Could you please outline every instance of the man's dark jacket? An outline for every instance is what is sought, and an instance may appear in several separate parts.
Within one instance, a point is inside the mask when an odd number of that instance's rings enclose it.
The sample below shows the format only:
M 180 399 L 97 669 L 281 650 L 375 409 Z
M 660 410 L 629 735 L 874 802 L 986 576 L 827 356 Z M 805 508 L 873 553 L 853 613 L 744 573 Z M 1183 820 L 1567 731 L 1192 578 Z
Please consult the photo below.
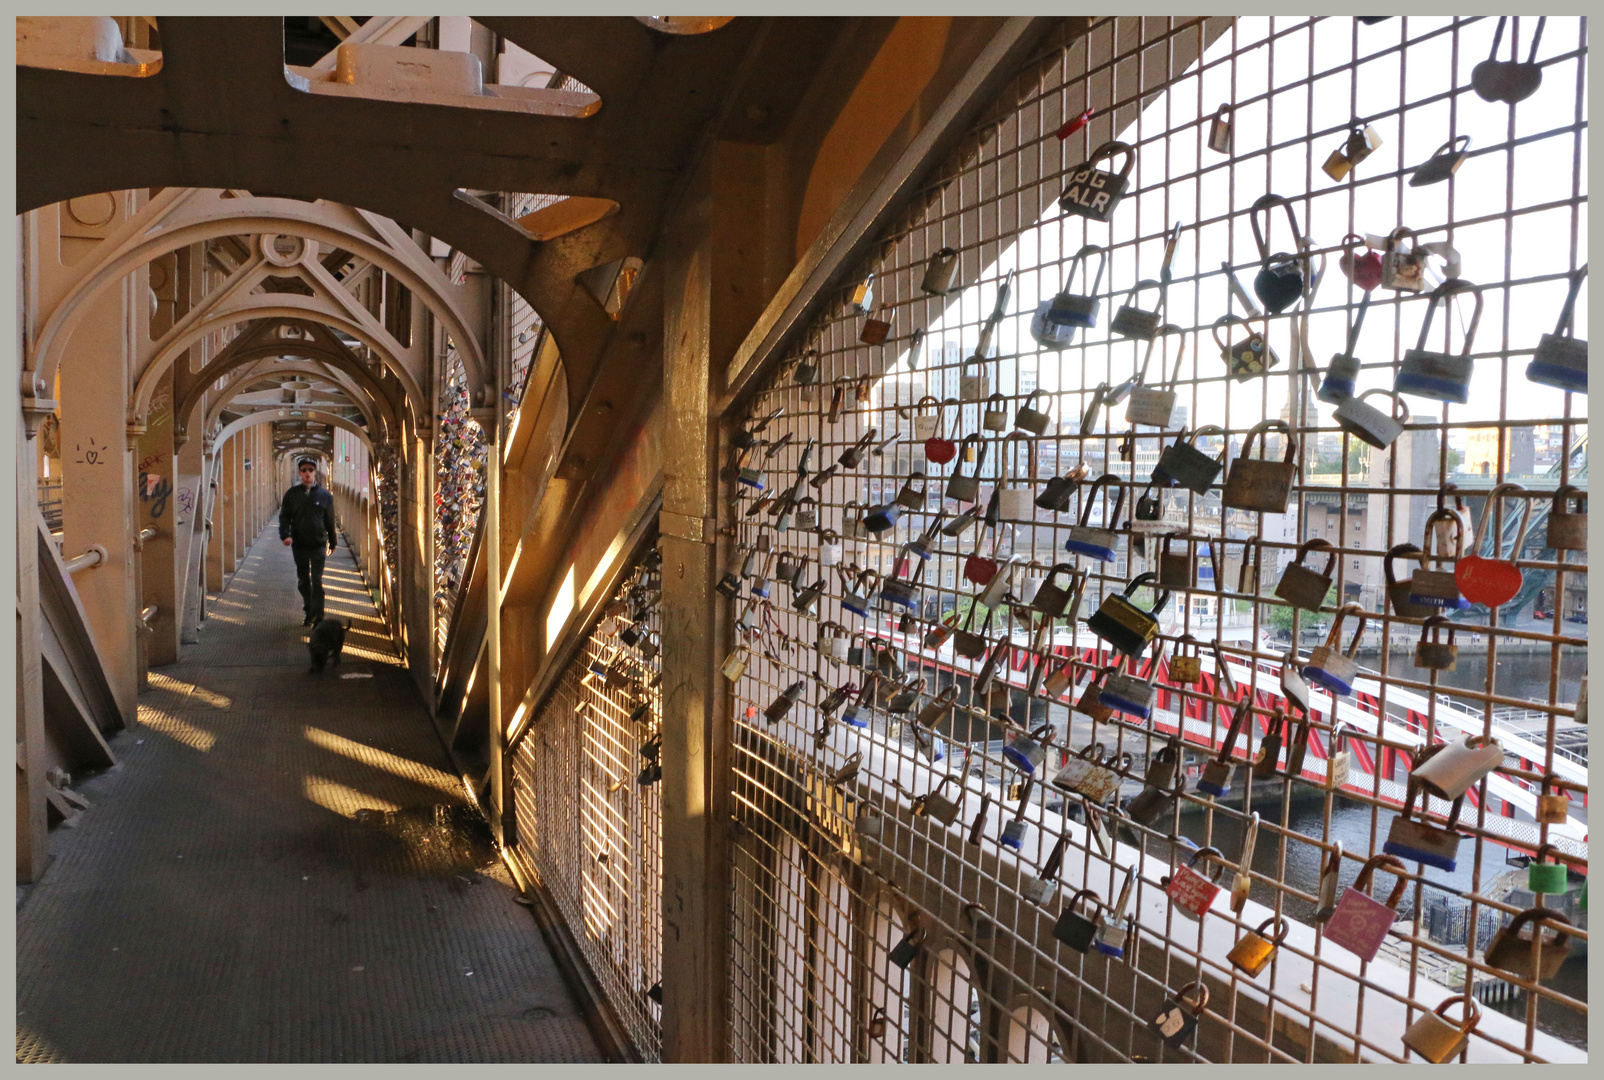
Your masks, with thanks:
M 326 546 L 331 548 L 337 545 L 337 536 L 334 519 L 332 494 L 319 484 L 308 490 L 303 484 L 296 484 L 287 491 L 282 502 L 279 525 L 280 539 L 291 539 L 295 545 L 313 547 Z

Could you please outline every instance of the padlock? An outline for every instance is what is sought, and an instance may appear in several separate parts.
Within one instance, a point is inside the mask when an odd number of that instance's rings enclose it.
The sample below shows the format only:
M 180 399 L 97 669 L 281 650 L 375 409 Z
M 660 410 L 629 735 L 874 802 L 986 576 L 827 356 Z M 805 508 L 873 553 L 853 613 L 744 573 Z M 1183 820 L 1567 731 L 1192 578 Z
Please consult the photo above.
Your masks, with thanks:
M 920 699 L 923 695 L 925 681 L 923 677 L 911 674 L 904 682 L 894 684 L 898 689 L 887 698 L 885 707 L 888 712 L 897 715 L 910 715 L 918 708 Z
M 1302 668 L 1303 677 L 1323 687 L 1336 696 L 1351 696 L 1358 669 L 1357 662 L 1354 657 L 1368 620 L 1367 615 L 1359 605 L 1349 604 L 1341 607 L 1334 618 L 1325 643 L 1312 650 L 1309 663 Z M 1340 651 L 1340 636 L 1345 616 L 1355 614 L 1359 620 L 1346 652 Z
M 1126 420 L 1128 424 L 1149 426 L 1164 430 L 1171 422 L 1177 399 L 1177 385 L 1185 352 L 1185 338 L 1179 327 L 1166 324 L 1148 338 L 1149 345 L 1135 386 L 1131 389 L 1126 411 Z M 1180 336 L 1180 344 L 1175 362 L 1168 381 L 1158 389 L 1145 384 L 1154 349 L 1158 341 L 1172 333 Z M 1159 376 L 1163 376 L 1163 360 L 1161 356 Z
M 1020 430 L 1038 436 L 1044 435 L 1051 423 L 1051 415 L 1045 411 L 1034 408 L 1033 403 L 1040 397 L 1046 397 L 1048 392 L 1038 387 L 1030 393 L 1015 415 L 1014 426 Z
M 1574 309 L 1582 281 L 1587 275 L 1588 268 L 1586 264 L 1569 274 L 1570 282 L 1566 300 L 1552 334 L 1543 334 L 1525 373 L 1530 381 L 1569 392 L 1587 393 L 1587 341 L 1574 337 Z
M 1332 791 L 1339 789 L 1346 781 L 1351 771 L 1353 755 L 1349 743 L 1355 736 L 1354 729 L 1345 722 L 1340 722 L 1332 732 L 1329 740 L 1330 752 L 1327 759 L 1324 787 Z
M 1022 561 L 1022 556 L 1011 556 L 998 570 L 982 590 L 975 598 L 975 603 L 989 609 L 997 609 L 1010 594 L 1014 575 Z
M 1095 724 L 1106 722 L 1112 715 L 1112 709 L 1099 701 L 1103 681 L 1110 675 L 1118 671 L 1118 666 L 1109 666 L 1100 670 L 1089 682 L 1074 706 L 1075 710 L 1091 717 Z
M 889 951 L 888 960 L 898 968 L 906 970 L 918 956 L 926 937 L 926 931 L 921 927 L 917 926 L 904 934 L 900 941 Z
M 904 507 L 894 501 L 882 506 L 872 507 L 867 509 L 862 520 L 862 526 L 867 533 L 877 536 L 895 527 L 901 516 Z
M 1349 397 L 1339 403 L 1333 414 L 1339 427 L 1369 445 L 1378 449 L 1385 449 L 1391 446 L 1401 434 L 1410 417 L 1407 405 L 1398 394 L 1379 388 L 1373 388 L 1356 397 Z M 1392 399 L 1390 412 L 1383 412 L 1363 400 L 1374 395 L 1381 395 Z
M 721 671 L 725 678 L 732 682 L 739 681 L 750 659 L 750 651 L 746 645 L 740 643 L 726 658 L 721 666 Z
M 1425 819 L 1426 811 L 1423 804 L 1419 822 L 1412 818 L 1415 801 L 1421 787 L 1411 775 L 1406 788 L 1408 793 L 1403 811 L 1393 821 L 1383 848 L 1385 853 L 1450 872 L 1456 868 L 1461 835 L 1454 831 L 1462 807 L 1463 797 L 1453 800 L 1446 828 L 1438 828 L 1427 823 Z
M 769 571 L 774 555 L 770 553 L 760 553 L 755 571 L 751 579 L 750 589 L 753 596 L 768 600 L 771 593 L 769 578 Z
M 1539 17 L 1538 27 L 1532 38 L 1527 61 L 1523 64 L 1518 62 L 1513 31 L 1511 37 L 1510 61 L 1498 61 L 1496 57 L 1507 17 L 1500 16 L 1487 60 L 1477 63 L 1472 71 L 1472 87 L 1483 100 L 1493 103 L 1504 102 L 1512 105 L 1532 95 L 1541 84 L 1542 67 L 1534 61 L 1547 16 Z
M 1343 239 L 1344 254 L 1339 258 L 1339 266 L 1355 287 L 1368 294 L 1381 283 L 1382 263 L 1381 254 L 1372 249 L 1366 237 L 1350 232 Z M 1366 243 L 1367 249 L 1363 255 L 1355 255 L 1350 240 Z
M 794 505 L 795 519 L 793 523 L 797 529 L 812 531 L 817 528 L 819 520 L 817 500 L 811 496 L 803 496 Z
M 1415 666 L 1430 670 L 1453 671 L 1456 665 L 1457 646 L 1454 642 L 1455 630 L 1442 615 L 1433 615 L 1424 621 L 1422 635 L 1415 648 L 1413 659 Z M 1446 626 L 1448 633 L 1447 643 L 1441 641 L 1441 631 Z
M 1190 633 L 1183 633 L 1177 643 L 1177 651 L 1170 661 L 1169 670 L 1169 681 L 1174 684 L 1183 685 L 1192 685 L 1200 682 L 1202 671 L 1201 666 L 1200 645 Z
M 1462 557 L 1464 521 L 1454 510 L 1444 507 L 1427 516 L 1425 527 L 1425 550 L 1421 552 L 1422 566 L 1414 572 L 1409 582 L 1409 602 L 1419 608 L 1440 609 L 1461 609 L 1469 606 L 1469 602 L 1461 594 L 1455 571 L 1424 566 L 1425 561 L 1430 558 L 1438 567 L 1445 558 L 1457 562 Z M 1445 533 L 1453 536 L 1453 549 L 1451 554 L 1439 550 L 1445 543 Z M 1449 527 L 1445 529 L 1433 528 L 1439 521 Z
M 1090 485 L 1083 488 L 1081 494 L 1081 512 L 1078 522 L 1067 530 L 1066 551 L 1078 555 L 1085 555 L 1103 562 L 1111 562 L 1116 559 L 1117 527 L 1125 496 L 1125 486 L 1113 473 L 1106 473 Z M 1090 524 L 1093 507 L 1100 490 L 1103 494 L 1105 527 L 1095 527 Z M 1112 483 L 1118 494 L 1111 509 L 1108 505 L 1106 487 Z
M 1432 157 L 1415 169 L 1409 181 L 1411 187 L 1427 186 L 1444 181 L 1452 177 L 1468 155 L 1467 151 L 1471 140 L 1469 135 L 1460 135 L 1451 139 L 1436 150 Z
M 1054 927 L 1053 934 L 1057 940 L 1079 952 L 1085 953 L 1091 948 L 1104 907 L 1095 890 L 1081 889 L 1065 904 Z M 1080 911 L 1083 902 L 1089 903 L 1090 917 Z
M 1257 199 L 1250 210 L 1249 219 L 1262 266 L 1254 280 L 1254 292 L 1269 314 L 1280 314 L 1300 299 L 1304 292 L 1306 272 L 1303 257 L 1282 253 L 1271 254 L 1268 244 L 1274 205 L 1282 206 L 1292 234 L 1294 251 L 1301 247 L 1302 237 L 1290 202 L 1282 196 L 1268 194 Z M 1262 211 L 1265 217 L 1264 231 L 1260 232 L 1258 214 Z
M 898 409 L 898 415 L 911 421 L 912 441 L 917 442 L 925 442 L 941 435 L 943 427 L 943 409 L 941 401 L 933 395 L 927 394 L 912 406 L 903 406 Z M 930 448 L 926 446 L 926 456 L 930 457 Z M 933 409 L 933 412 L 925 412 L 927 408 Z M 957 452 L 954 445 L 953 453 Z
M 976 659 L 984 655 L 988 648 L 987 636 L 995 616 L 995 610 L 987 610 L 987 623 L 980 634 L 971 629 L 973 622 L 975 611 L 983 606 L 977 603 L 970 606 L 962 627 L 955 628 L 953 640 L 955 655 L 967 659 Z
M 1007 315 L 1016 270 L 1010 268 L 999 285 L 993 309 L 981 329 L 974 354 L 961 370 L 960 393 L 964 400 L 979 401 L 990 395 L 989 378 L 984 385 L 972 384 L 968 387 L 975 392 L 972 398 L 966 390 L 963 372 L 972 363 L 978 363 L 984 369 L 983 361 L 989 356 L 992 338 L 997 327 Z
M 1301 779 L 1311 735 L 1311 723 L 1309 713 L 1305 711 L 1300 714 L 1294 727 L 1290 715 L 1288 721 L 1291 737 L 1288 744 L 1287 757 L 1284 775 L 1287 779 Z
M 953 247 L 942 247 L 931 256 L 927 263 L 921 286 L 922 290 L 929 295 L 944 296 L 952 292 L 959 267 L 959 254 Z
M 1067 833 L 1059 837 L 1037 875 L 1021 875 L 1020 884 L 1020 891 L 1025 898 L 1038 905 L 1046 906 L 1058 890 L 1058 877 L 1067 845 L 1068 837 Z
M 859 838 L 878 839 L 883 835 L 884 827 L 884 817 L 874 808 L 867 805 L 861 805 L 858 810 L 854 819 L 854 831 Z
M 1415 348 L 1407 350 L 1395 378 L 1393 392 L 1454 404 L 1466 404 L 1472 368 L 1471 350 L 1483 305 L 1480 287 L 1460 278 L 1450 278 L 1432 292 Z M 1473 314 L 1465 333 L 1461 352 L 1457 355 L 1427 349 L 1426 345 L 1435 310 L 1439 302 L 1446 302 L 1459 292 L 1472 292 L 1475 298 Z
M 1179 742 L 1173 739 L 1155 753 L 1149 761 L 1142 790 L 1127 803 L 1126 814 L 1139 825 L 1148 826 L 1168 812 L 1185 788 L 1185 778 L 1179 769 L 1181 753 Z
M 1408 1027 L 1401 1039 L 1405 1046 L 1432 1063 L 1444 1063 L 1461 1052 L 1479 1021 L 1480 1010 L 1471 994 L 1467 994 L 1445 998 L 1433 1012 L 1425 1012 Z M 1463 1004 L 1463 1019 L 1457 1024 L 1446 1020 L 1446 1012 L 1456 1004 Z
M 1154 573 L 1148 572 L 1139 575 L 1128 582 L 1122 593 L 1105 597 L 1096 612 L 1086 621 L 1087 628 L 1121 652 L 1129 656 L 1139 655 L 1158 632 L 1159 625 L 1156 617 L 1168 603 L 1171 594 L 1166 590 L 1158 590 Z M 1159 594 L 1153 607 L 1145 611 L 1137 607 L 1129 598 L 1142 585 L 1151 585 Z
M 948 479 L 945 490 L 945 497 L 961 503 L 972 503 L 977 501 L 979 494 L 979 471 L 985 460 L 987 448 L 979 433 L 972 433 L 963 439 L 963 447 L 967 452 L 974 443 L 979 445 L 975 472 L 967 476 L 963 474 L 963 461 L 955 465 L 953 473 Z
M 1297 474 L 1297 440 L 1286 421 L 1273 419 L 1261 422 L 1250 429 L 1244 441 L 1240 456 L 1232 462 L 1222 493 L 1222 506 L 1264 513 L 1286 513 L 1292 484 Z M 1262 440 L 1261 451 L 1268 442 L 1268 432 L 1273 430 L 1282 432 L 1287 443 L 1283 461 L 1262 460 L 1251 457 L 1255 438 Z
M 1002 748 L 1002 755 L 1013 766 L 1033 779 L 1037 770 L 1046 760 L 1048 747 L 1051 743 L 1054 731 L 1052 724 L 1044 724 L 1031 731 L 1028 735 L 1023 734 L 1017 735 Z
M 731 444 L 741 450 L 749 450 L 759 444 L 758 436 L 767 426 L 771 422 L 785 412 L 785 406 L 781 405 L 777 407 L 762 419 L 749 419 L 746 426 L 741 427 L 732 432 L 730 438 Z
M 1566 865 L 1561 862 L 1548 862 L 1544 860 L 1545 853 L 1552 850 L 1552 845 L 1545 843 L 1539 847 L 1528 866 L 1528 882 L 1527 889 L 1533 893 L 1551 896 L 1563 895 L 1568 889 L 1568 873 Z
M 1351 129 L 1343 145 L 1334 150 L 1322 166 L 1322 170 L 1334 181 L 1341 181 L 1349 175 L 1354 167 L 1371 155 L 1383 142 L 1372 126 L 1355 124 Z
M 946 785 L 956 779 L 950 775 L 940 778 L 936 787 L 914 799 L 911 811 L 917 816 L 927 817 L 949 826 L 956 820 L 960 807 L 960 803 L 947 798 L 943 793 Z
M 832 529 L 825 529 L 820 534 L 820 541 L 818 557 L 822 568 L 829 568 L 839 564 L 843 554 L 843 548 L 840 535 Z
M 1526 910 L 1515 916 L 1511 922 L 1499 928 L 1487 948 L 1485 963 L 1532 982 L 1547 980 L 1557 975 L 1569 952 L 1569 929 L 1573 926 L 1566 916 L 1554 910 L 1539 907 Z M 1545 922 L 1555 930 L 1552 936 L 1543 935 L 1542 926 Z M 1532 929 L 1527 933 L 1521 933 L 1529 924 Z M 1539 942 L 1542 955 L 1539 960 Z
M 874 304 L 874 293 L 875 275 L 871 272 L 865 278 L 855 282 L 848 290 L 847 307 L 853 315 L 866 314 L 871 310 Z
M 981 517 L 981 509 L 977 506 L 971 506 L 956 516 L 940 529 L 941 535 L 951 537 L 959 536 L 975 523 Z
M 910 563 L 906 545 L 899 553 L 892 576 L 881 583 L 880 598 L 883 604 L 891 604 L 907 609 L 917 608 L 922 602 L 921 584 L 926 564 L 924 560 L 911 560 L 917 567 L 910 579 L 900 576 Z
M 1407 868 L 1401 860 L 1390 854 L 1372 856 L 1365 862 L 1353 885 L 1345 889 L 1322 929 L 1324 939 L 1347 950 L 1366 963 L 1373 960 L 1392 925 L 1397 921 L 1396 905 L 1401 901 L 1409 883 Z M 1396 879 L 1389 897 L 1384 904 L 1370 896 L 1373 875 L 1380 868 L 1394 874 Z
M 1382 255 L 1382 269 L 1381 286 L 1395 291 L 1417 293 L 1424 290 L 1426 284 L 1425 273 L 1427 253 L 1415 239 L 1413 231 L 1405 226 L 1399 226 L 1386 239 Z M 1403 246 L 1404 240 L 1411 241 L 1408 249 Z
M 1233 131 L 1231 105 L 1222 103 L 1210 122 L 1207 144 L 1210 150 L 1228 155 L 1232 152 Z
M 1193 587 L 1195 579 L 1195 556 L 1190 538 L 1172 533 L 1165 536 L 1158 560 L 1158 582 L 1162 588 L 1178 590 L 1187 590 Z M 1171 544 L 1179 538 L 1186 547 L 1183 552 L 1171 552 Z
M 793 683 L 782 692 L 764 711 L 764 716 L 768 723 L 774 724 L 789 714 L 792 708 L 799 700 L 805 688 L 806 683 L 800 680 Z
M 1132 286 L 1110 324 L 1109 331 L 1122 337 L 1151 343 L 1157 335 L 1165 299 L 1163 287 L 1160 282 L 1150 279 L 1142 279 Z M 1160 290 L 1159 302 L 1154 311 L 1146 311 L 1136 306 L 1136 297 L 1140 291 L 1148 288 Z
M 1557 784 L 1557 778 L 1548 773 L 1542 781 L 1536 805 L 1535 818 L 1538 824 L 1565 824 L 1569 817 L 1570 799 L 1562 790 L 1550 795 L 1549 788 Z
M 1096 327 L 1100 304 L 1098 297 L 1102 277 L 1106 268 L 1107 251 L 1099 245 L 1085 244 L 1072 256 L 1063 274 L 1061 289 L 1055 296 L 1040 303 L 1033 317 L 1030 328 L 1032 336 L 1043 348 L 1059 351 L 1071 343 L 1077 329 Z M 1086 293 L 1072 292 L 1077 274 Z M 1093 256 L 1098 259 L 1095 277 L 1086 261 Z
M 1495 486 L 1488 495 L 1470 547 L 1471 553 L 1457 560 L 1455 567 L 1455 581 L 1462 596 L 1469 601 L 1495 609 L 1517 596 L 1523 582 L 1523 574 L 1514 561 L 1526 536 L 1533 502 L 1530 498 L 1522 498 L 1524 510 L 1507 560 L 1503 555 L 1502 535 L 1496 532 L 1491 537 L 1492 558 L 1482 556 L 1483 539 L 1495 508 L 1502 498 L 1513 495 L 1526 495 L 1526 490 L 1518 484 L 1505 483 Z
M 960 367 L 959 400 L 966 402 L 982 402 L 991 394 L 991 380 L 985 369 L 984 359 L 971 358 Z
M 1041 509 L 1056 513 L 1063 512 L 1068 509 L 1070 499 L 1089 471 L 1089 467 L 1083 462 L 1079 462 L 1074 468 L 1064 475 L 1049 479 L 1035 499 L 1035 505 Z M 1031 460 L 1034 465 L 1034 452 Z
M 1342 845 L 1340 839 L 1332 842 L 1331 849 L 1323 862 L 1317 896 L 1317 905 L 1312 917 L 1317 927 L 1323 927 L 1333 914 L 1338 901 L 1337 890 L 1342 862 Z
M 1210 846 L 1194 850 L 1187 863 L 1178 866 L 1176 873 L 1164 881 L 1165 892 L 1177 908 L 1194 919 L 1203 919 L 1221 890 L 1218 882 L 1225 865 L 1220 850 Z M 1195 869 L 1198 859 L 1213 859 L 1215 868 L 1210 877 L 1205 877 Z
M 1265 734 L 1260 741 L 1258 752 L 1250 771 L 1253 778 L 1262 780 L 1274 778 L 1279 775 L 1279 767 L 1283 742 L 1283 728 L 1291 722 L 1282 706 L 1276 705 L 1272 711 Z
M 1355 354 L 1357 339 L 1370 303 L 1371 295 L 1367 292 L 1363 296 L 1353 322 L 1348 331 L 1347 340 L 1344 352 L 1333 355 L 1320 385 L 1316 392 L 1316 397 L 1323 402 L 1339 405 L 1353 397 L 1361 365 Z
M 1058 563 L 1051 568 L 1047 577 L 1037 589 L 1031 603 L 1032 609 L 1041 613 L 1049 619 L 1063 616 L 1069 605 L 1071 598 L 1077 592 L 1076 570 L 1070 563 Z M 1060 572 L 1068 575 L 1068 586 L 1056 584 Z
M 871 345 L 883 345 L 890 333 L 893 312 L 888 302 L 882 302 L 877 312 L 866 319 L 860 332 L 859 342 Z
M 911 472 L 902 485 L 894 501 L 899 505 L 915 511 L 923 510 L 927 500 L 927 479 L 923 473 L 918 470 Z
M 981 429 L 990 432 L 1003 432 L 1008 430 L 1007 400 L 1000 392 L 994 392 L 986 398 L 981 413 Z
M 1574 485 L 1564 485 L 1555 494 L 1548 514 L 1546 526 L 1546 545 L 1556 551 L 1577 550 L 1587 550 L 1587 493 Z
M 820 576 L 810 585 L 796 589 L 792 602 L 793 611 L 810 616 L 817 616 L 817 605 L 827 586 L 826 577 Z
M 740 578 L 736 573 L 726 571 L 715 585 L 715 589 L 723 595 L 732 600 L 740 597 L 742 587 Z
M 1233 314 L 1227 314 L 1216 320 L 1211 329 L 1211 334 L 1231 377 L 1240 383 L 1265 373 L 1279 364 L 1279 358 L 1270 346 L 1265 332 L 1251 331 L 1247 337 L 1234 343 L 1228 343 L 1219 336 L 1222 327 L 1237 324 L 1249 326 L 1248 320 Z
M 778 552 L 775 568 L 776 577 L 789 582 L 794 580 L 805 566 L 805 562 L 799 559 L 795 553 L 788 550 Z
M 853 564 L 845 567 L 837 566 L 837 574 L 843 585 L 842 608 L 865 618 L 877 598 L 880 575 L 873 569 L 861 570 Z
M 1206 425 L 1189 434 L 1181 432 L 1173 443 L 1163 451 L 1151 472 L 1151 482 L 1162 487 L 1178 485 L 1201 495 L 1206 494 L 1224 466 L 1225 449 L 1222 444 L 1219 458 L 1212 458 L 1197 448 L 1196 442 L 1205 435 L 1217 433 L 1224 443 L 1225 430 L 1213 425 Z
M 1167 998 L 1162 1009 L 1148 1024 L 1149 1028 L 1163 1040 L 1165 1044 L 1173 1049 L 1181 1049 L 1198 1026 L 1200 1015 L 1207 1005 L 1209 997 L 1208 987 L 1201 982 L 1195 981 L 1186 985 L 1173 997 Z
M 956 701 L 960 689 L 954 684 L 943 689 L 919 711 L 917 721 L 920 725 L 932 729 L 945 720 Z
M 1237 941 L 1226 956 L 1233 966 L 1251 978 L 1255 978 L 1263 972 L 1273 958 L 1280 944 L 1285 940 L 1290 928 L 1288 922 L 1282 917 L 1273 915 L 1261 923 L 1256 929 Z M 1277 928 L 1268 937 L 1265 932 L 1273 926 Z
M 924 531 L 906 545 L 907 550 L 922 560 L 927 560 L 931 557 L 937 533 L 946 516 L 946 512 L 943 508 L 929 521 Z
M 1130 525 L 1133 530 L 1140 533 L 1158 531 L 1166 527 L 1163 517 L 1164 509 L 1162 497 L 1154 493 L 1154 485 L 1150 483 L 1136 502 Z
M 824 717 L 831 717 L 858 689 L 855 683 L 849 682 L 833 689 L 818 705 L 818 713 Z
M 1089 760 L 1081 756 L 1072 757 L 1052 780 L 1052 785 L 1060 790 L 1081 795 L 1099 806 L 1109 803 L 1115 796 L 1124 780 L 1130 773 L 1134 763 L 1133 755 L 1127 751 L 1116 756 L 1110 755 L 1105 759 Z
M 1114 710 L 1144 721 L 1149 719 L 1156 691 L 1154 683 L 1163 654 L 1163 644 L 1159 642 L 1148 662 L 1145 679 L 1121 671 L 1108 677 L 1099 695 L 1100 703 Z
M 1417 762 L 1410 778 L 1428 794 L 1446 801 L 1459 799 L 1473 786 L 1504 763 L 1504 749 L 1497 739 L 1490 736 L 1464 734 L 1455 739 L 1433 747 L 1430 754 Z
M 815 348 L 810 348 L 797 359 L 791 369 L 790 374 L 792 384 L 801 387 L 811 386 L 817 383 L 819 374 L 819 351 Z
M 1087 161 L 1071 171 L 1067 188 L 1059 199 L 1060 208 L 1067 213 L 1072 213 L 1101 222 L 1108 222 L 1128 186 L 1130 173 L 1136 159 L 1133 149 L 1123 142 L 1109 141 L 1098 147 Z M 1124 154 L 1124 163 L 1117 174 L 1095 168 L 1098 161 Z
M 861 751 L 854 751 L 842 765 L 830 773 L 828 780 L 832 786 L 841 787 L 855 779 L 861 767 L 863 756 Z

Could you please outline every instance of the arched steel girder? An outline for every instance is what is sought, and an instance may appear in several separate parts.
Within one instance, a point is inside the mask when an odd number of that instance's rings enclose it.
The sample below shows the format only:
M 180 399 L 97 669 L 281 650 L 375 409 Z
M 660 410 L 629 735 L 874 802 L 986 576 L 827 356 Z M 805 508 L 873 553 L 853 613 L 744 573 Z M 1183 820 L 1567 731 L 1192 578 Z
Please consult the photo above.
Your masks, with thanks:
M 287 409 L 259 412 L 236 420 L 225 426 L 218 434 L 214 442 L 215 448 L 220 448 L 232 437 L 242 431 L 260 424 L 287 419 L 287 415 L 275 415 L 280 411 L 287 413 Z M 346 418 L 319 410 L 303 410 L 304 416 L 296 418 L 325 423 L 353 433 L 372 451 L 375 445 L 366 431 Z
M 349 396 L 354 387 L 346 385 L 346 378 L 342 373 L 338 378 L 308 362 L 277 366 L 247 376 L 240 380 L 241 390 L 246 382 L 255 380 L 263 376 L 276 376 L 280 374 L 300 374 L 337 381 Z M 360 410 L 371 434 L 376 432 L 378 443 L 390 442 L 397 427 L 386 427 L 371 410 L 371 404 L 364 400 L 363 396 L 352 396 L 353 404 Z M 221 414 L 229 409 L 233 395 L 228 395 L 211 404 L 208 408 L 201 426 L 201 431 L 210 431 L 220 422 Z
M 291 199 L 248 196 L 224 198 L 221 190 L 170 190 L 161 192 L 95 250 L 100 262 L 83 275 L 49 312 L 42 312 L 39 330 L 26 350 L 23 397 L 45 397 L 53 383 L 81 311 L 100 293 L 150 261 L 194 243 L 236 235 L 294 235 L 334 246 L 365 258 L 390 274 L 426 305 L 449 334 L 480 394 L 492 385 L 494 375 L 443 274 L 398 225 L 376 214 L 330 202 L 310 204 Z M 427 372 L 409 370 L 404 349 L 384 349 L 386 364 L 415 388 Z M 313 259 L 305 268 L 314 281 L 345 292 Z M 429 416 L 428 398 L 423 399 L 422 415 Z M 148 389 L 142 399 L 148 408 Z
M 203 397 L 218 379 L 244 366 L 266 358 L 292 356 L 325 363 L 347 376 L 354 385 L 345 388 L 371 425 L 377 420 L 384 439 L 394 438 L 401 428 L 400 417 L 405 405 L 346 346 L 320 325 L 299 321 L 293 324 L 313 332 L 313 340 L 274 338 L 266 336 L 282 324 L 265 319 L 232 342 L 196 376 L 187 393 L 174 406 L 174 441 L 179 446 L 187 439 L 195 410 Z M 316 368 L 282 365 L 272 368 L 272 372 L 322 374 Z M 358 386 L 367 393 L 353 392 Z
M 429 431 L 428 419 L 432 417 L 430 400 L 404 370 L 397 372 L 397 364 L 388 342 L 370 333 L 367 325 L 349 318 L 318 298 L 290 294 L 250 294 L 219 305 L 208 318 L 197 321 L 166 345 L 146 369 L 136 387 L 129 411 L 133 416 L 144 417 L 162 373 L 181 355 L 203 337 L 240 323 L 261 319 L 319 323 L 340 330 L 360 341 L 384 360 L 386 369 L 398 373 L 405 407 L 401 414 L 405 425 L 421 438 Z

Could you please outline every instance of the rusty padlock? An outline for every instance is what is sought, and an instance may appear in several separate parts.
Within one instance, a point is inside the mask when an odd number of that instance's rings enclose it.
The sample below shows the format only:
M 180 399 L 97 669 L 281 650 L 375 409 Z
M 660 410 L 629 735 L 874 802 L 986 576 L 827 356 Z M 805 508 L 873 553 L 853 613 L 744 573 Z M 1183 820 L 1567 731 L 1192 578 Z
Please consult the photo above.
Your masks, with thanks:
M 1288 922 L 1282 917 L 1272 915 L 1246 936 L 1236 942 L 1228 953 L 1228 960 L 1252 979 L 1262 973 L 1274 957 L 1279 945 L 1285 940 L 1290 928 Z M 1273 926 L 1270 937 L 1265 934 Z
M 1265 513 L 1285 513 L 1290 496 L 1290 490 L 1297 473 L 1297 440 L 1286 421 L 1273 419 L 1260 422 L 1248 431 L 1240 455 L 1231 465 L 1222 494 L 1222 506 Z M 1261 440 L 1261 451 L 1267 443 L 1270 431 L 1280 431 L 1287 442 L 1283 461 L 1255 459 L 1251 456 L 1255 439 Z

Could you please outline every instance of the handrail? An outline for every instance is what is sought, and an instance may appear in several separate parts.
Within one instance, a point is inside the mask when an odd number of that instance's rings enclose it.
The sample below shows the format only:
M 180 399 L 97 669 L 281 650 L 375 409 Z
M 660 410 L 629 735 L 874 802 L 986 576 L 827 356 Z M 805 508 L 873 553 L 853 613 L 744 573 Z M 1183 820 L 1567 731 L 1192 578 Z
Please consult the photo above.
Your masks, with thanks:
M 82 554 L 64 562 L 62 567 L 69 573 L 75 573 L 80 570 L 104 564 L 108 558 L 105 548 L 97 543 L 89 546 Z

